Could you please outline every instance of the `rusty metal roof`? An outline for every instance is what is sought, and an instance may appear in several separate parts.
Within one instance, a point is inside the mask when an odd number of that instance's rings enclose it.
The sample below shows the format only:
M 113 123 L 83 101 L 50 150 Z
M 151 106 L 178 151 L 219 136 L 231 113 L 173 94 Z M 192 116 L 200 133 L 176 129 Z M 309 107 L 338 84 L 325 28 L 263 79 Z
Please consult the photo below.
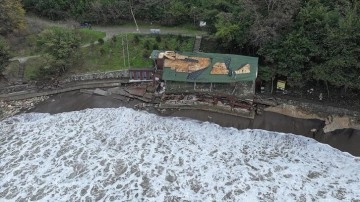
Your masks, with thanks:
M 186 82 L 213 83 L 229 83 L 243 81 L 252 81 L 256 79 L 258 70 L 258 58 L 240 55 L 229 54 L 209 53 L 179 52 L 154 50 L 151 54 L 150 58 L 153 59 L 164 58 L 165 60 L 162 78 L 165 80 Z

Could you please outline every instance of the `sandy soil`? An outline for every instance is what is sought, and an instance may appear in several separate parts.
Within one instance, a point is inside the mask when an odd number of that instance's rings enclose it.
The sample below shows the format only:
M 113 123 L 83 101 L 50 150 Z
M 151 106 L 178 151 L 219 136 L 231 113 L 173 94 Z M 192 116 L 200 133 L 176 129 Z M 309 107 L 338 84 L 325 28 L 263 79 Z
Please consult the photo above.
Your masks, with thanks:
M 185 117 L 204 121 L 213 122 L 225 127 L 234 127 L 240 129 L 244 129 L 248 128 L 255 129 L 261 129 L 273 131 L 297 134 L 313 138 L 320 142 L 330 145 L 342 151 L 350 152 L 353 155 L 360 156 L 360 149 L 359 145 L 360 139 L 360 130 L 352 129 L 348 129 L 336 130 L 325 134 L 321 132 L 325 125 L 325 121 L 317 119 L 301 119 L 280 114 L 272 112 L 265 112 L 261 115 L 256 116 L 254 120 L 227 115 L 209 112 L 194 110 L 170 110 L 160 115 L 169 116 Z M 133 107 L 140 102 L 135 99 L 127 103 L 108 97 L 86 94 L 75 91 L 72 92 L 56 95 L 44 102 L 39 104 L 29 112 L 51 113 L 52 114 L 72 111 L 76 111 L 89 108 L 116 108 L 122 106 L 134 108 Z M 148 111 L 155 113 L 158 111 L 150 108 Z M 311 132 L 315 129 L 318 132 Z
M 345 129 L 349 128 L 360 129 L 360 125 L 359 120 L 353 117 L 346 116 L 332 115 L 325 115 L 323 114 L 321 115 L 314 113 L 309 112 L 295 106 L 286 104 L 282 104 L 274 107 L 270 107 L 265 109 L 266 111 L 278 113 L 286 115 L 291 117 L 307 119 L 317 119 L 325 121 L 325 126 L 322 130 L 326 133 L 339 129 Z

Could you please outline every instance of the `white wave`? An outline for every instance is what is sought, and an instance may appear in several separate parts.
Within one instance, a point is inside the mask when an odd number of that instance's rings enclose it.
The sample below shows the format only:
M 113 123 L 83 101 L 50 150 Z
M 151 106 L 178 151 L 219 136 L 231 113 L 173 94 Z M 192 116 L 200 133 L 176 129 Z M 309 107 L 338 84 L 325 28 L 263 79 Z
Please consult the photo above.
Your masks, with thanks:
M 26 201 L 30 200 L 47 201 L 94 201 L 98 200 L 115 201 L 180 201 L 184 200 L 195 201 L 220 201 L 224 200 L 237 201 L 342 201 L 360 200 L 360 159 L 304 137 L 259 130 L 239 130 L 232 128 L 224 128 L 214 124 L 176 118 L 166 118 L 126 108 L 116 109 L 91 109 L 54 115 L 44 114 L 23 114 L 0 122 L 0 201 Z

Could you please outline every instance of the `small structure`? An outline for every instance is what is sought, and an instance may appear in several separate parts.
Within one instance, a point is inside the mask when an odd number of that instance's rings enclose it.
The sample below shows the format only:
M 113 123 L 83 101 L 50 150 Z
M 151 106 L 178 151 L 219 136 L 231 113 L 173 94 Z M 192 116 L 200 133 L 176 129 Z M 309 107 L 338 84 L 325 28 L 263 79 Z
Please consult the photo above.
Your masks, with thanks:
M 206 21 L 200 21 L 199 24 L 200 27 L 205 27 L 207 25 Z
M 163 94 L 162 101 L 158 107 L 163 108 L 196 109 L 230 114 L 253 118 L 255 111 L 253 107 L 253 103 L 255 92 L 255 82 L 258 71 L 258 58 L 238 55 L 213 53 L 191 52 L 186 52 L 164 51 L 154 50 L 150 57 L 154 62 L 154 73 L 155 81 L 159 81 L 157 92 Z
M 160 34 L 160 29 L 150 29 L 150 33 L 153 34 Z
M 153 81 L 154 77 L 154 70 L 152 69 L 129 69 L 129 81 L 130 83 L 139 82 L 146 82 Z
M 245 99 L 249 98 L 252 99 L 255 93 L 255 82 L 258 72 L 258 58 L 239 55 L 211 53 L 204 53 L 165 51 L 154 50 L 151 55 L 150 58 L 154 60 L 155 75 L 160 75 L 160 80 L 165 80 L 166 89 L 166 93 L 191 92 L 195 93 L 200 92 L 206 92 L 211 94 L 224 95 L 229 95 Z

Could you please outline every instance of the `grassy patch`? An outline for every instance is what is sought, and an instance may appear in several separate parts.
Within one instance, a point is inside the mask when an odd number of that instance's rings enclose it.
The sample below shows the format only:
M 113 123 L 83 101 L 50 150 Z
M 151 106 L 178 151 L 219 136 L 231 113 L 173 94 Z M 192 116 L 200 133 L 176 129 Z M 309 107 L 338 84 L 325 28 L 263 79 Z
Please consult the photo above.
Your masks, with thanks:
M 6 77 L 10 79 L 12 78 L 16 78 L 18 77 L 18 73 L 19 63 L 18 61 L 13 61 L 8 64 L 10 65 L 8 65 L 3 73 Z
M 46 59 L 42 57 L 37 57 L 35 58 L 31 58 L 27 60 L 25 64 L 24 79 L 29 80 L 34 76 L 35 76 L 39 68 L 45 66 L 46 62 Z M 14 79 L 18 78 L 19 66 L 19 62 L 17 61 L 12 61 L 7 67 L 4 73 L 8 79 Z
M 79 73 L 98 72 L 134 68 L 152 68 L 152 60 L 148 58 L 154 49 L 163 50 L 192 51 L 195 37 L 188 37 L 177 35 L 162 35 L 140 34 L 120 34 L 106 41 L 102 44 L 95 44 L 94 42 L 105 36 L 105 33 L 88 29 L 79 29 L 78 31 L 82 38 L 81 43 L 84 44 L 90 43 L 90 46 L 80 49 L 82 55 L 77 65 L 73 67 L 69 70 L 68 74 Z M 46 66 L 46 59 L 42 56 L 36 58 L 32 58 L 27 61 L 25 65 L 25 79 L 29 79 L 34 76 L 39 68 Z M 12 77 L 17 77 L 18 69 L 18 61 L 11 63 L 7 69 Z M 35 47 L 36 39 L 32 36 L 28 43 L 27 47 Z M 24 53 L 31 53 L 31 55 L 36 55 L 40 54 L 34 49 L 27 49 L 25 47 Z
M 46 64 L 46 59 L 42 57 L 39 57 L 35 58 L 31 58 L 26 62 L 25 71 L 25 79 L 31 79 L 31 78 L 36 76 L 36 74 L 40 67 L 44 67 Z
M 18 56 L 25 56 L 34 55 L 36 52 L 36 34 L 30 34 L 26 36 L 10 36 L 6 39 L 8 44 L 10 48 L 10 52 L 13 57 Z
M 101 38 L 103 38 L 107 35 L 103 32 L 97 31 L 90 29 L 85 28 L 83 29 L 79 29 L 76 31 L 80 34 L 81 40 L 81 44 L 85 44 L 92 43 L 96 41 Z
M 113 39 L 107 41 L 102 45 L 98 44 L 82 49 L 83 57 L 83 66 L 74 68 L 70 71 L 73 73 L 107 71 L 132 68 L 148 68 L 152 67 L 152 60 L 148 59 L 153 49 L 165 50 L 169 50 L 192 51 L 194 42 L 194 37 L 182 37 L 174 35 L 160 35 L 156 36 L 152 35 L 144 35 L 128 34 L 126 39 L 126 34 L 118 35 Z
M 30 34 L 25 37 L 19 37 L 11 36 L 7 38 L 7 40 L 9 44 L 11 53 L 14 57 L 17 56 L 25 56 L 38 55 L 39 53 L 36 47 L 37 38 L 37 34 Z M 104 38 L 106 34 L 103 32 L 93 30 L 89 29 L 79 29 L 75 31 L 80 35 L 82 45 L 90 43 L 92 43 L 100 38 Z M 55 29 L 53 28 L 61 29 L 65 29 L 67 28 L 55 27 L 50 27 L 45 29 Z

